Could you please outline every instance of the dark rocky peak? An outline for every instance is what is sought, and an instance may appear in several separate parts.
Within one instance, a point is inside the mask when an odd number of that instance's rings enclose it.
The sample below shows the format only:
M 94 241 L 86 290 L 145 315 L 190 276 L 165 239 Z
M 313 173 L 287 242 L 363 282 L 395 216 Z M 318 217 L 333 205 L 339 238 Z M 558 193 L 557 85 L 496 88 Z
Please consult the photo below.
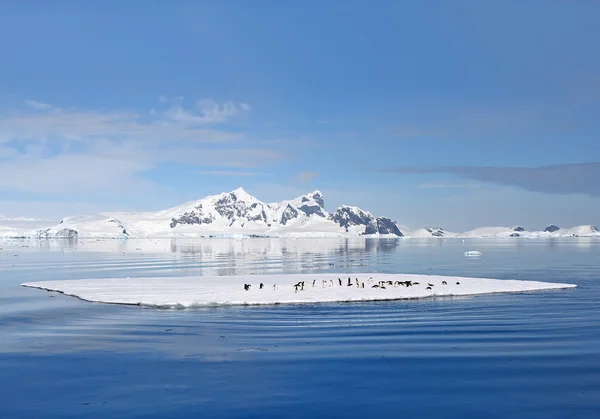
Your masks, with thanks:
M 377 231 L 377 225 L 375 219 L 371 214 L 356 207 L 343 206 L 338 208 L 336 212 L 329 217 L 332 220 L 342 227 L 348 232 L 348 228 L 351 226 L 362 225 L 366 226 L 364 234 L 375 234 Z
M 515 226 L 514 228 L 513 226 L 513 231 L 518 232 L 524 232 L 527 230 L 524 227 L 520 226 Z
M 397 224 L 390 219 L 385 217 L 379 217 L 376 219 L 377 227 L 377 232 L 380 234 L 393 234 L 402 237 L 403 234 L 398 227 Z
M 298 217 L 298 211 L 293 207 L 289 204 L 288 204 L 286 208 L 283 212 L 281 216 L 280 222 L 282 225 L 286 225 L 289 220 L 290 222 L 290 220 Z
M 314 214 L 323 217 L 327 216 L 323 213 L 323 209 L 321 206 L 314 204 L 310 204 L 310 200 L 306 199 L 308 200 L 302 202 L 309 202 L 308 204 L 304 204 L 299 206 L 298 209 L 305 213 L 305 214 L 309 216 Z
M 551 224 L 547 226 L 544 231 L 547 232 L 551 233 L 560 230 L 560 228 L 558 226 Z
M 443 237 L 445 233 L 444 232 L 442 228 L 438 227 L 425 227 L 426 231 L 428 231 L 432 236 L 437 237 Z
M 312 199 L 322 208 L 324 208 L 324 200 L 323 196 L 321 192 L 317 190 L 318 191 L 314 191 L 309 194 L 308 193 L 308 197 Z

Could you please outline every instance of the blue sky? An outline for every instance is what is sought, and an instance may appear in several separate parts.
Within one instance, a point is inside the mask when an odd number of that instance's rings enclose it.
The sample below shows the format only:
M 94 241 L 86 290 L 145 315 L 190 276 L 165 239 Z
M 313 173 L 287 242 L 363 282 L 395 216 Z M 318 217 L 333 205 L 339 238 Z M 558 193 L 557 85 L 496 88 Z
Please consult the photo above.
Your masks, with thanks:
M 600 223 L 600 48 L 599 3 L 558 1 L 412 1 L 230 1 L 46 2 L 33 0 L 0 2 L 0 214 L 57 218 L 68 214 L 106 210 L 156 210 L 241 186 L 264 201 L 276 201 L 320 188 L 330 210 L 341 204 L 357 205 L 410 226 L 440 225 L 450 230 L 463 230 L 480 225 L 522 225 L 534 229 L 549 223 L 565 225 Z

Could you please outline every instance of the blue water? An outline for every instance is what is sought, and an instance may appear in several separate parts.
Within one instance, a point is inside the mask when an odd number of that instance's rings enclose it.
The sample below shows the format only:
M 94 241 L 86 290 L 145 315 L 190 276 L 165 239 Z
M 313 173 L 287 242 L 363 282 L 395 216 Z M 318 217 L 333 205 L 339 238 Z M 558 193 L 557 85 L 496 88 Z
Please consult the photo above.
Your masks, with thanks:
M 0 418 L 217 417 L 235 418 L 378 417 L 479 418 L 600 418 L 600 239 L 524 240 L 291 240 L 190 240 L 42 242 L 0 242 Z M 18 286 L 25 281 L 81 278 L 301 272 L 365 272 L 369 271 L 461 275 L 577 283 L 579 288 L 559 291 L 406 301 L 170 310 L 87 303 L 70 297 Z M 465 250 L 480 250 L 484 255 L 477 260 L 463 257 Z

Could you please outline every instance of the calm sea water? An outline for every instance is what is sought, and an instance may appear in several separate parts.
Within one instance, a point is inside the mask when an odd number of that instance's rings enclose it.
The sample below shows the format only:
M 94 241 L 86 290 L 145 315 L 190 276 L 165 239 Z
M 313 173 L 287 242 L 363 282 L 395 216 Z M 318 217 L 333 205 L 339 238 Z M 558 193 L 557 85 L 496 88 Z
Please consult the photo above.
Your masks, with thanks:
M 254 239 L 250 240 L 180 240 L 45 242 L 0 242 L 0 418 L 216 417 L 248 418 L 291 417 L 563 418 L 600 418 L 600 239 L 516 240 L 280 240 Z M 87 303 L 70 297 L 18 286 L 24 281 L 108 277 L 165 276 L 297 272 L 373 272 L 424 273 L 537 280 L 577 283 L 576 289 L 534 293 L 386 302 L 169 310 Z M 465 250 L 480 250 L 484 255 L 477 259 L 464 258 Z

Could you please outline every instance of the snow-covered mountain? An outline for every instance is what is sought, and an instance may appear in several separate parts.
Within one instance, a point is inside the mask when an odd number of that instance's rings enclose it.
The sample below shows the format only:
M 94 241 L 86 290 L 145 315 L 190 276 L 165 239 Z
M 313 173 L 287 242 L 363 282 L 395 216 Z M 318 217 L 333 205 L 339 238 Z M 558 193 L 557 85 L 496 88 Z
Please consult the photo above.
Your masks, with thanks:
M 59 224 L 48 228 L 18 232 L 0 232 L 4 236 L 38 237 L 42 238 L 109 237 L 116 238 L 139 237 L 187 237 L 210 236 L 331 236 L 348 235 L 352 236 L 369 235 L 402 237 L 402 233 L 395 222 L 386 217 L 375 217 L 369 212 L 356 207 L 342 206 L 333 213 L 329 213 L 324 206 L 324 199 L 321 192 L 315 191 L 297 198 L 276 203 L 265 203 L 250 195 L 241 187 L 233 191 L 212 196 L 157 212 L 123 213 L 104 213 L 66 217 L 61 220 Z
M 56 225 L 40 229 L 40 223 L 44 220 L 0 217 L 0 238 L 84 238 L 88 237 L 107 238 L 211 237 L 248 237 L 257 236 L 280 237 L 324 237 L 359 236 L 425 238 L 502 238 L 600 237 L 600 231 L 595 226 L 587 225 L 564 229 L 551 224 L 542 231 L 527 231 L 523 226 L 505 227 L 482 227 L 462 233 L 449 232 L 440 227 L 427 227 L 415 229 L 399 225 L 387 217 L 375 217 L 369 212 L 357 207 L 343 205 L 331 213 L 326 210 L 323 194 L 317 190 L 290 200 L 273 203 L 262 202 L 239 187 L 233 191 L 215 195 L 157 212 L 135 212 L 103 213 L 65 217 Z

